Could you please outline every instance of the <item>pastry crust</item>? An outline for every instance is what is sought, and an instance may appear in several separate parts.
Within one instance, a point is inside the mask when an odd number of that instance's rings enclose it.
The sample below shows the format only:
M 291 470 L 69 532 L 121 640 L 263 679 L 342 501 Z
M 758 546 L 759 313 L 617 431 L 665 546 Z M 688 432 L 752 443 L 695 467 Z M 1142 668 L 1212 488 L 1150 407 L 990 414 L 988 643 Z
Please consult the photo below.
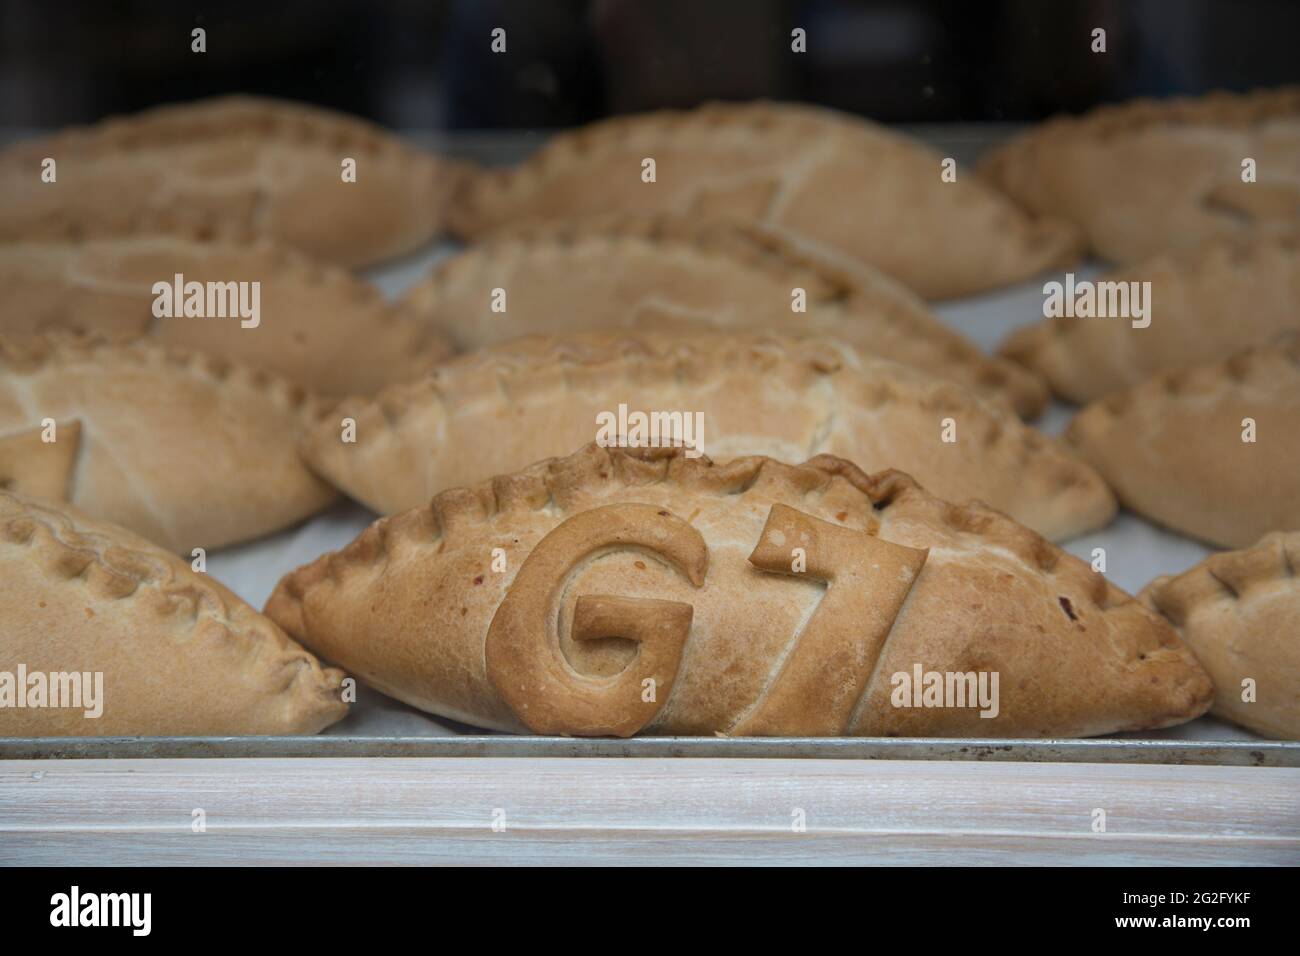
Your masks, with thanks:
M 560 334 L 615 326 L 657 331 L 679 328 L 829 334 L 867 350 L 867 354 L 901 361 L 961 383 L 1030 417 L 1042 411 L 1049 397 L 1044 382 L 1015 363 L 989 357 L 959 333 L 945 326 L 915 295 L 875 269 L 799 247 L 775 231 L 737 221 L 670 215 L 653 216 L 618 214 L 510 230 L 445 261 L 407 293 L 406 301 L 462 349 L 474 349 L 524 334 Z M 794 289 L 804 290 L 807 312 L 792 311 Z M 495 288 L 505 290 L 505 312 L 493 310 Z
M 391 514 L 421 505 L 441 489 L 475 483 L 569 451 L 597 438 L 599 415 L 625 404 L 631 411 L 703 414 L 703 450 L 715 459 L 756 453 L 797 461 L 823 452 L 845 457 L 871 470 L 892 467 L 909 471 L 930 490 L 950 500 L 982 499 L 1049 537 L 1063 538 L 1102 526 L 1115 515 L 1115 500 L 1100 477 L 1056 442 L 957 385 L 891 362 L 871 359 L 832 339 L 751 335 L 596 332 L 552 337 L 527 337 L 453 359 L 421 381 L 387 388 L 372 400 L 345 400 L 305 436 L 301 448 L 307 463 L 337 487 L 380 513 Z M 355 421 L 355 442 L 341 441 L 343 419 Z M 944 442 L 945 419 L 952 419 L 954 442 Z
M 0 736 L 210 735 L 315 733 L 346 715 L 339 670 L 325 667 L 277 627 L 208 575 L 194 572 L 187 563 L 119 527 L 88 518 L 74 510 L 0 491 L 0 579 L 5 583 L 0 609 L 0 666 L 14 681 L 20 665 L 29 673 L 102 673 L 102 715 L 87 719 L 84 707 L 0 707 Z
M 0 461 L 17 462 L 16 469 L 0 476 L 0 485 L 22 493 L 50 489 L 48 473 L 38 488 L 27 487 L 25 464 L 30 458 L 32 431 L 52 419 L 55 443 L 79 439 L 76 455 L 68 457 L 71 472 L 63 476 L 69 502 L 92 517 L 122 525 L 171 551 L 187 553 L 197 547 L 212 549 L 279 530 L 320 510 L 334 498 L 334 491 L 306 468 L 294 450 L 301 433 L 328 407 L 301 389 L 265 372 L 255 372 L 203 354 L 163 348 L 142 341 L 120 346 L 55 337 L 34 337 L 18 343 L 0 341 Z
M 608 450 L 592 444 L 565 459 L 552 459 L 481 485 L 442 492 L 428 506 L 378 521 L 348 547 L 293 572 L 280 582 L 265 612 L 288 632 L 392 696 L 425 710 L 483 727 L 516 732 L 539 726 L 556 733 L 761 734 L 804 732 L 864 735 L 995 736 L 1076 736 L 1166 726 L 1197 717 L 1210 704 L 1210 681 L 1167 623 L 1072 557 L 1014 521 L 981 505 L 955 506 L 932 497 L 901 472 L 867 475 L 841 459 L 822 455 L 797 468 L 758 456 L 716 465 L 672 449 Z M 916 666 L 935 672 L 998 672 L 1001 686 L 998 715 L 982 719 L 974 707 L 904 708 L 890 704 L 894 676 Z M 639 679 L 629 686 L 619 676 L 630 667 Z M 621 637 L 640 639 L 640 653 Z
M 447 199 L 465 173 L 460 166 L 415 149 L 369 122 L 304 104 L 245 96 L 231 96 L 161 107 L 19 144 L 0 153 L 0 193 L 7 197 L 0 241 L 27 239 L 57 240 L 152 233 L 243 242 L 265 237 L 296 248 L 318 259 L 351 268 L 368 265 L 415 249 L 441 232 Z M 44 158 L 56 159 L 57 180 L 41 181 Z M 342 181 L 344 158 L 356 160 L 356 182 Z
M 1257 231 L 1292 230 L 1300 225 L 1300 87 L 1286 87 L 1239 94 L 1216 92 L 1200 98 L 1134 101 L 1044 123 L 995 150 L 981 164 L 981 174 L 1034 213 L 1065 218 L 1081 227 L 1094 254 L 1122 264 L 1215 238 L 1240 238 Z M 1255 159 L 1257 181 L 1243 184 L 1243 160 Z
M 242 245 L 154 236 L 55 243 L 14 243 L 0 246 L 0 332 L 8 336 L 66 329 L 123 342 L 143 335 L 165 345 L 200 349 L 252 367 L 268 369 L 320 395 L 372 394 L 388 383 L 416 378 L 452 351 L 448 342 L 401 306 L 389 304 L 375 286 L 340 268 L 319 264 L 292 250 L 263 241 Z M 172 285 L 177 273 L 187 282 L 259 282 L 259 324 L 244 328 L 239 318 L 154 317 L 154 283 Z
M 1140 599 L 1169 618 L 1210 674 L 1216 690 L 1212 713 L 1270 737 L 1295 740 L 1300 738 L 1300 532 L 1276 532 L 1267 535 L 1248 550 L 1215 554 L 1181 575 L 1158 578 L 1144 589 Z M 1243 701 L 1245 680 L 1253 681 L 1253 702 Z
M 664 111 L 607 120 L 555 137 L 533 157 L 514 169 L 482 172 L 455 196 L 450 219 L 454 232 L 474 240 L 508 223 L 578 217 L 611 210 L 629 213 L 677 212 L 699 218 L 728 214 L 783 230 L 814 244 L 877 267 L 929 299 L 953 297 L 1007 285 L 1075 260 L 1080 240 L 1074 228 L 1061 221 L 1036 221 L 973 174 L 959 173 L 955 182 L 942 181 L 941 158 L 917 142 L 870 122 L 817 107 L 759 102 L 750 104 L 713 103 L 687 112 Z M 656 159 L 656 181 L 642 182 L 642 161 Z
M 1243 240 L 1214 239 L 1190 250 L 1166 253 L 1102 277 L 1099 282 L 1150 282 L 1150 326 L 1135 329 L 1129 319 L 1057 317 L 1015 331 L 1000 351 L 1043 376 L 1058 395 L 1082 405 L 1119 389 L 1138 385 L 1152 375 L 1210 362 L 1249 346 L 1265 344 L 1288 329 L 1300 329 L 1300 235 L 1265 235 Z
M 24 493 L 34 497 L 57 501 L 66 501 L 71 493 L 71 481 L 80 447 L 81 425 L 77 419 L 61 424 L 54 422 L 54 428 L 36 427 L 30 430 L 0 437 L 0 488 L 21 488 Z
M 1273 345 L 1246 350 L 1222 362 L 1166 374 L 1087 407 L 1070 424 L 1065 440 L 1101 472 L 1126 507 L 1181 532 L 1220 546 L 1245 547 L 1270 530 L 1300 529 L 1300 336 L 1287 335 Z M 1244 441 L 1253 422 L 1255 441 Z

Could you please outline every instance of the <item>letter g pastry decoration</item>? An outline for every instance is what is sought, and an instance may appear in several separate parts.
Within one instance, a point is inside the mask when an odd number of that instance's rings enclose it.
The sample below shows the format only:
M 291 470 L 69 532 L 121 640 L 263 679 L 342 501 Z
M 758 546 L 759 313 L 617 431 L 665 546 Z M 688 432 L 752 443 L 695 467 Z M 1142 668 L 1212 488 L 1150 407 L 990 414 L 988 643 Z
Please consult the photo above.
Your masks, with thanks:
M 665 558 L 698 587 L 703 585 L 708 562 L 708 547 L 697 529 L 659 507 L 646 504 L 615 504 L 582 512 L 564 521 L 542 538 L 526 558 L 492 620 L 485 644 L 486 670 L 491 683 L 521 721 L 535 734 L 631 736 L 646 725 L 669 697 L 691 626 L 693 606 L 678 602 L 611 596 L 579 596 L 573 614 L 572 636 L 575 641 L 618 636 L 639 642 L 639 653 L 625 669 L 612 678 L 592 678 L 579 673 L 565 660 L 555 628 L 557 603 L 569 575 L 578 563 L 597 550 L 640 548 Z M 656 681 L 655 701 L 642 700 L 642 681 Z

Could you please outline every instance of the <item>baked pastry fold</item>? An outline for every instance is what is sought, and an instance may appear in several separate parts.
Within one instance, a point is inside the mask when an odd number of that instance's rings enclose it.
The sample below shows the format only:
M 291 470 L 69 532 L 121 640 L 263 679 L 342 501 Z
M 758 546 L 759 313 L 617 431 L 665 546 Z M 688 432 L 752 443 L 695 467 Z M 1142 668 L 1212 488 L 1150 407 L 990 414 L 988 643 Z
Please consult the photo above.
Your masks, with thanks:
M 942 503 L 897 471 L 868 476 L 844 460 L 823 455 L 797 467 L 755 456 L 717 465 L 674 449 L 605 449 L 592 444 L 565 459 L 552 459 L 484 484 L 442 492 L 428 506 L 378 521 L 347 547 L 285 576 L 268 602 L 266 613 L 299 640 L 394 697 L 432 713 L 497 730 L 562 734 L 1076 736 L 1167 726 L 1196 717 L 1210 704 L 1210 680 L 1164 620 L 1034 533 L 989 508 Z M 923 673 L 999 675 L 1000 699 L 984 711 L 950 697 L 930 707 L 898 691 L 918 667 Z
M 1149 283 L 1149 325 L 1136 328 L 1128 318 L 1053 317 L 1015 331 L 1002 346 L 1000 353 L 1019 362 L 1045 378 L 1056 394 L 1082 405 L 1117 390 L 1137 385 L 1153 375 L 1211 362 L 1250 346 L 1265 344 L 1290 328 L 1300 330 L 1300 235 L 1291 233 L 1236 240 L 1215 239 L 1188 250 L 1162 254 L 1102 276 L 1096 283 Z
M 142 341 L 121 345 L 39 336 L 0 344 L 0 485 L 15 491 L 68 502 L 94 518 L 121 525 L 174 552 L 216 548 L 279 530 L 320 510 L 333 500 L 336 492 L 306 469 L 294 449 L 302 433 L 328 406 L 280 378 L 199 353 L 164 348 Z
M 1269 737 L 1300 740 L 1300 532 L 1273 532 L 1246 550 L 1214 554 L 1183 574 L 1158 578 L 1142 591 L 1139 597 L 1170 620 L 1213 678 L 1215 693 L 1212 713 Z
M 88 736 L 282 734 L 315 733 L 346 715 L 340 670 L 325 667 L 275 625 L 207 575 L 122 528 L 90 519 L 74 510 L 0 491 L 0 579 L 5 583 L 0 618 L 0 698 L 9 697 L 0 709 L 0 736 Z M 72 681 L 79 681 L 75 698 L 69 694 Z M 57 683 L 62 704 L 54 707 Z
M 1160 376 L 1086 407 L 1071 423 L 1065 435 L 1067 443 L 1097 468 L 1125 506 L 1170 528 L 1219 546 L 1245 547 L 1270 530 L 1300 529 L 1300 336 L 1289 333 L 1273 344 L 1239 352 L 1226 360 Z
M 1052 538 L 1064 538 L 1105 525 L 1115 515 L 1115 500 L 1099 475 L 1056 442 L 959 386 L 896 363 L 868 358 L 834 339 L 711 333 L 665 334 L 594 332 L 522 338 L 450 360 L 421 381 L 393 386 L 372 399 L 344 400 L 305 435 L 300 448 L 307 463 L 334 485 L 381 514 L 391 514 L 425 504 L 437 491 L 480 482 L 599 439 L 602 419 L 616 431 L 620 406 L 635 414 L 675 416 L 684 423 L 671 440 L 689 443 L 716 459 L 756 453 L 796 461 L 825 452 L 844 457 L 872 470 L 890 467 L 905 470 L 948 500 L 980 499 Z M 356 424 L 344 442 L 344 420 Z
M 869 355 L 896 360 L 958 382 L 1025 415 L 1035 416 L 1046 406 L 1048 391 L 1039 377 L 1016 363 L 985 355 L 976 345 L 943 323 L 915 295 L 874 268 L 801 247 L 773 230 L 736 221 L 685 216 L 620 214 L 528 227 L 514 227 L 440 263 L 431 274 L 408 291 L 404 300 L 461 349 L 474 349 L 525 334 L 560 334 L 614 327 L 651 331 L 702 329 L 746 333 L 758 331 L 830 335 L 864 349 Z
M 0 241 L 74 239 L 151 233 L 242 242 L 265 237 L 296 248 L 318 259 L 349 267 L 365 266 L 415 249 L 441 232 L 447 199 L 465 172 L 460 166 L 415 149 L 369 122 L 305 104 L 246 96 L 230 96 L 156 108 L 18 144 L 0 153 L 0 194 L 6 197 L 5 217 L 0 222 Z M 42 181 L 43 161 L 56 160 L 54 182 Z M 355 181 L 344 181 L 344 159 L 356 161 Z
M 371 394 L 390 382 L 415 378 L 451 352 L 450 345 L 404 307 L 387 303 L 377 287 L 342 269 L 318 263 L 290 249 L 262 241 L 244 245 L 153 236 L 70 242 L 0 244 L 0 333 L 10 336 L 66 329 L 118 342 L 145 336 L 162 345 L 196 348 L 254 368 L 268 369 L 319 395 Z M 155 317 L 155 283 L 174 285 L 178 273 L 185 283 L 259 283 L 257 317 Z
M 1239 94 L 1216 92 L 1200 98 L 1141 100 L 1098 108 L 1079 117 L 1061 117 L 1040 125 L 989 153 L 979 170 L 992 183 L 1037 215 L 1061 217 L 1081 227 L 1091 251 L 1102 258 L 1123 264 L 1215 238 L 1241 238 L 1256 232 L 1291 231 L 1300 225 L 1300 87 L 1286 87 Z M 1255 182 L 1243 182 L 1244 162 L 1253 159 Z
M 748 104 L 713 103 L 685 112 L 663 111 L 607 120 L 558 135 L 518 168 L 480 172 L 454 198 L 449 222 L 459 236 L 477 240 L 490 231 L 522 221 L 564 219 L 606 212 L 645 213 L 675 212 L 701 218 L 726 214 L 782 230 L 808 243 L 878 267 L 929 300 L 953 297 L 1012 284 L 1076 259 L 1080 240 L 1074 228 L 1061 221 L 1035 220 L 973 173 L 957 172 L 955 181 L 944 182 L 943 158 L 917 142 L 868 121 L 813 106 L 757 102 Z M 644 160 L 655 160 L 655 181 L 643 181 Z

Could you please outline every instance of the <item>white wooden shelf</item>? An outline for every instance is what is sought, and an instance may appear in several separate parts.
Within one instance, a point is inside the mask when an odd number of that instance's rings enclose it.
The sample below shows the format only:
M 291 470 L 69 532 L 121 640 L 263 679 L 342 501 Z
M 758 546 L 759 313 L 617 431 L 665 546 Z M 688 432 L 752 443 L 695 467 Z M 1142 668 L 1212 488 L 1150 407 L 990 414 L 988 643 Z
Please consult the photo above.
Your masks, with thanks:
M 235 759 L 0 760 L 0 864 L 295 864 L 728 863 L 887 864 L 1114 864 L 1276 865 L 1300 863 L 1300 769 L 1188 766 L 863 760 L 518 758 Z M 1094 810 L 1106 811 L 1106 833 L 1093 833 Z M 203 810 L 207 832 L 193 832 L 194 810 Z M 795 810 L 803 810 L 807 831 L 794 832 Z M 504 813 L 504 831 L 493 831 L 494 812 Z

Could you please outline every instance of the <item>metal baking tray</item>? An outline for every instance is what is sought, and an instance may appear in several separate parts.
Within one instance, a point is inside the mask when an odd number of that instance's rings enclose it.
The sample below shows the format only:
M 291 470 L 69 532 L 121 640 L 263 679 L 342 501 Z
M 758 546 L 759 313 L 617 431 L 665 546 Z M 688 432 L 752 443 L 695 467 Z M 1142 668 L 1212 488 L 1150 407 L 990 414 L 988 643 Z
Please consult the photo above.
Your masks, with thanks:
M 1115 737 L 1083 739 L 811 738 L 646 737 L 627 739 L 586 739 L 488 734 L 438 718 L 430 718 L 432 735 L 407 735 L 413 725 L 403 721 L 396 733 L 373 733 L 386 725 L 362 722 L 366 733 L 327 733 L 317 736 L 0 738 L 0 759 L 235 758 L 560 757 L 823 759 L 1045 762 L 1300 767 L 1300 742 Z M 208 571 L 259 609 L 282 574 L 322 553 L 345 545 L 374 518 L 360 507 L 341 504 L 299 528 L 209 556 Z M 1111 580 L 1134 592 L 1155 575 L 1186 569 L 1208 553 L 1202 546 L 1165 533 L 1124 513 L 1109 529 L 1075 539 L 1067 549 L 1083 557 L 1099 544 L 1126 558 L 1115 570 Z M 971 299 L 937 304 L 942 317 L 991 351 L 1014 325 L 1032 319 L 1041 307 L 1041 279 Z M 534 136 L 517 134 L 459 134 L 449 137 L 416 133 L 411 138 L 428 147 L 487 163 L 517 162 L 536 147 Z M 979 124 L 902 128 L 967 165 L 983 150 L 1020 127 Z M 456 246 L 444 241 L 366 274 L 389 296 L 397 296 Z M 1070 415 L 1058 404 L 1038 423 L 1050 431 L 1059 430 Z
M 414 757 L 653 758 L 847 759 L 1096 763 L 1300 767 L 1300 741 L 1225 741 L 1113 739 L 812 738 L 806 737 L 741 738 L 658 737 L 603 739 L 469 734 L 448 736 L 340 736 L 0 738 L 0 759 L 213 758 L 410 758 Z

